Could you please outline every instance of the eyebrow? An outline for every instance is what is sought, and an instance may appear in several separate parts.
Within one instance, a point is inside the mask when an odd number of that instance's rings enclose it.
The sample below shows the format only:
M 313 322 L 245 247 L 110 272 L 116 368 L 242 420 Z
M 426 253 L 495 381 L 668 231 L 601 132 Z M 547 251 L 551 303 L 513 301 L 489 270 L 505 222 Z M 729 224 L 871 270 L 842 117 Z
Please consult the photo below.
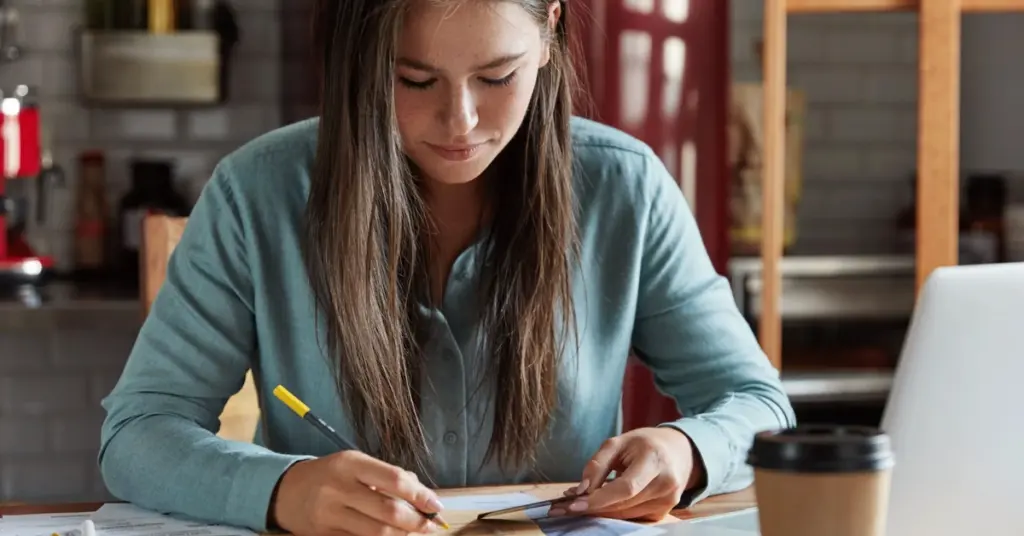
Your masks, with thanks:
M 518 53 L 504 55 L 481 65 L 475 66 L 472 70 L 477 71 L 493 69 L 507 65 L 525 56 L 526 51 Z M 439 72 L 441 69 L 420 61 L 414 59 L 402 57 L 397 59 L 397 64 L 426 72 Z

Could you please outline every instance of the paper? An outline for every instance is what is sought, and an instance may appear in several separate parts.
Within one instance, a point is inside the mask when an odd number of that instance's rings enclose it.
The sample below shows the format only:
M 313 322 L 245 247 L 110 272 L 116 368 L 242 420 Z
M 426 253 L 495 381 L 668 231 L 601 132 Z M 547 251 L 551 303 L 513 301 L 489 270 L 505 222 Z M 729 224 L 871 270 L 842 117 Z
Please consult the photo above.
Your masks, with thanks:
M 665 532 L 663 528 L 631 522 L 594 517 L 572 517 L 546 518 L 548 507 L 545 506 L 483 520 L 475 519 L 480 513 L 537 502 L 542 499 L 526 493 L 508 493 L 487 495 L 467 495 L 442 498 L 445 508 L 442 515 L 452 527 L 451 533 L 463 536 L 474 536 L 504 534 L 558 536 L 653 536 Z
M 695 523 L 748 531 L 753 534 L 757 534 L 759 530 L 759 525 L 758 510 L 753 507 L 728 513 L 709 516 L 692 520 L 691 523 Z
M 760 534 L 757 508 L 749 508 L 733 512 L 682 521 L 685 526 L 682 530 L 673 530 L 673 536 L 756 536 Z
M 50 536 L 54 533 L 76 536 L 80 528 L 82 521 L 89 518 L 91 512 L 81 513 L 36 514 L 26 515 L 7 515 L 0 519 L 0 536 Z
M 496 519 L 476 520 L 480 513 L 537 502 L 539 498 L 527 493 L 506 493 L 445 497 L 443 501 L 445 508 L 443 516 L 452 527 L 446 534 L 465 536 L 513 535 L 522 536 L 655 536 L 665 532 L 663 527 L 595 517 L 571 517 L 546 518 L 548 507 L 541 507 L 505 515 Z M 95 512 L 89 513 L 6 516 L 0 521 L 0 536 L 50 536 L 54 533 L 64 536 L 80 536 L 79 529 L 84 519 L 92 519 L 98 536 L 257 536 L 256 532 L 229 526 L 213 525 L 154 512 L 126 503 L 112 503 L 103 506 Z
M 255 532 L 245 529 L 222 525 L 213 525 L 163 514 L 140 508 L 129 503 L 113 503 L 104 505 L 90 517 L 95 524 L 97 536 L 257 536 Z

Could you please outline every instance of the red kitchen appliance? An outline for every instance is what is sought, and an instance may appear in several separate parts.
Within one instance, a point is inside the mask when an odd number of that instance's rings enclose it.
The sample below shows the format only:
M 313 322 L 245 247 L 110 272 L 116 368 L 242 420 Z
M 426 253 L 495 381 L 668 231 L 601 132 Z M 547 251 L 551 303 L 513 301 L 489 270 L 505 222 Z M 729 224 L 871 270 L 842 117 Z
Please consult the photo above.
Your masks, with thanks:
M 0 280 L 5 284 L 21 285 L 38 283 L 53 265 L 53 258 L 37 254 L 27 240 L 27 229 L 30 223 L 30 209 L 32 197 L 23 181 L 35 180 L 40 178 L 42 168 L 39 108 L 28 86 L 21 85 L 11 94 L 0 94 Z M 38 204 L 43 202 L 40 195 L 36 200 Z
M 658 153 L 689 199 L 713 265 L 720 274 L 726 274 L 729 251 L 728 221 L 727 122 L 730 81 L 729 26 L 730 0 L 572 0 L 569 11 L 582 49 L 580 71 L 586 75 L 587 91 L 594 107 L 577 111 L 623 130 L 647 143 Z M 624 430 L 647 426 L 680 417 L 674 402 L 654 389 L 653 375 L 631 356 L 623 389 Z

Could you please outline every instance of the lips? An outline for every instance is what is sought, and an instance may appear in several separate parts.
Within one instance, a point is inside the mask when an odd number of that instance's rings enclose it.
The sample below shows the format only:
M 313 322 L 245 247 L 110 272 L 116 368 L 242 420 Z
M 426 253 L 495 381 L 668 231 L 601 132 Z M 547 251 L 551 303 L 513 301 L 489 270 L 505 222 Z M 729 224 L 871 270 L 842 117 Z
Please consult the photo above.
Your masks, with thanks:
M 444 159 L 452 161 L 464 161 L 473 158 L 486 143 L 454 145 L 438 145 L 427 143 L 428 147 Z

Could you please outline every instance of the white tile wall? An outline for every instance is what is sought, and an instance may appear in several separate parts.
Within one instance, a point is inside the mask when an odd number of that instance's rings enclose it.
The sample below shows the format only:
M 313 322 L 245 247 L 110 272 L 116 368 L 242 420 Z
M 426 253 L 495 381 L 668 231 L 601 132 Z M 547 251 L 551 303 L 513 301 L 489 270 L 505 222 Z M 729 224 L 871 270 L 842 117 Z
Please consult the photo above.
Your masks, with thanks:
M 822 15 L 790 15 L 788 37 L 788 68 L 790 86 L 805 90 L 809 104 L 802 201 L 800 207 L 796 253 L 882 253 L 895 251 L 898 243 L 892 230 L 896 213 L 911 199 L 908 178 L 916 166 L 917 18 L 911 14 L 856 14 Z M 761 81 L 760 65 L 753 53 L 755 41 L 762 36 L 763 1 L 757 0 L 732 0 L 732 67 L 735 81 Z
M 219 158 L 247 140 L 282 124 L 280 17 L 279 0 L 233 0 L 242 36 L 231 63 L 231 101 L 221 107 L 200 110 L 170 109 L 119 110 L 85 108 L 77 100 L 71 29 L 80 23 L 81 0 L 8 0 L 9 5 L 17 7 L 23 24 L 19 33 L 25 56 L 19 62 L 0 66 L 0 88 L 8 92 L 20 83 L 38 87 L 45 125 L 53 130 L 55 159 L 64 167 L 72 191 L 77 177 L 76 159 L 83 150 L 98 149 L 106 151 L 111 200 L 116 203 L 128 185 L 128 162 L 131 157 L 152 156 L 173 158 L 177 165 L 180 191 L 191 198 L 196 195 Z M 31 330 L 0 322 L 0 501 L 84 501 L 109 499 L 96 467 L 100 424 L 103 414 L 98 403 L 116 383 L 138 328 L 138 308 L 129 306 L 127 312 L 113 319 L 91 322 L 89 310 L 59 315 L 54 322 L 35 323 Z M 288 0 L 288 4 L 307 4 L 298 0 Z
M 231 60 L 230 88 L 231 100 L 224 106 L 199 112 L 182 109 L 104 109 L 83 107 L 78 102 L 72 31 L 81 23 L 82 0 L 8 0 L 18 10 L 22 24 L 18 34 L 24 57 L 12 64 L 0 64 L 0 90 L 11 91 L 17 84 L 28 84 L 38 89 L 45 127 L 53 132 L 54 156 L 68 177 L 69 193 L 73 191 L 77 174 L 77 156 L 85 150 L 100 149 L 107 153 L 108 182 L 111 206 L 115 206 L 129 185 L 128 160 L 145 152 L 173 151 L 188 163 L 178 171 L 178 188 L 188 197 L 194 197 L 206 180 L 219 158 L 242 143 L 281 124 L 281 80 L 280 11 L 277 0 L 232 0 L 242 35 Z M 46 252 L 59 257 L 67 253 L 70 219 L 45 233 L 54 250 Z
M 0 501 L 79 501 L 110 499 L 99 475 L 97 464 L 100 425 L 104 416 L 99 403 L 117 381 L 138 330 L 138 307 L 129 303 L 112 312 L 86 309 L 55 312 L 34 311 L 28 329 L 17 329 L 6 321 L 0 331 L 0 479 Z M 4 305 L 3 316 L 10 317 L 15 314 L 10 305 Z M 82 322 L 80 317 L 86 315 L 100 322 Z
M 896 213 L 911 200 L 910 177 L 916 167 L 918 62 L 918 16 L 913 13 L 792 14 L 788 19 L 788 69 L 790 86 L 805 90 L 809 101 L 805 147 L 803 200 L 799 210 L 798 237 L 794 253 L 882 253 L 898 251 L 900 242 L 892 230 Z M 975 172 L 994 171 L 1007 175 L 1010 201 L 1024 202 L 1024 160 L 1017 141 L 1024 126 L 1024 105 L 1019 97 L 1024 88 L 1024 68 L 1012 60 L 1024 52 L 1024 14 L 997 13 L 964 15 L 961 92 L 961 175 L 965 177 Z M 762 36 L 763 8 L 762 0 L 732 0 L 732 69 L 737 81 L 761 81 L 760 67 L 753 53 L 753 42 Z

